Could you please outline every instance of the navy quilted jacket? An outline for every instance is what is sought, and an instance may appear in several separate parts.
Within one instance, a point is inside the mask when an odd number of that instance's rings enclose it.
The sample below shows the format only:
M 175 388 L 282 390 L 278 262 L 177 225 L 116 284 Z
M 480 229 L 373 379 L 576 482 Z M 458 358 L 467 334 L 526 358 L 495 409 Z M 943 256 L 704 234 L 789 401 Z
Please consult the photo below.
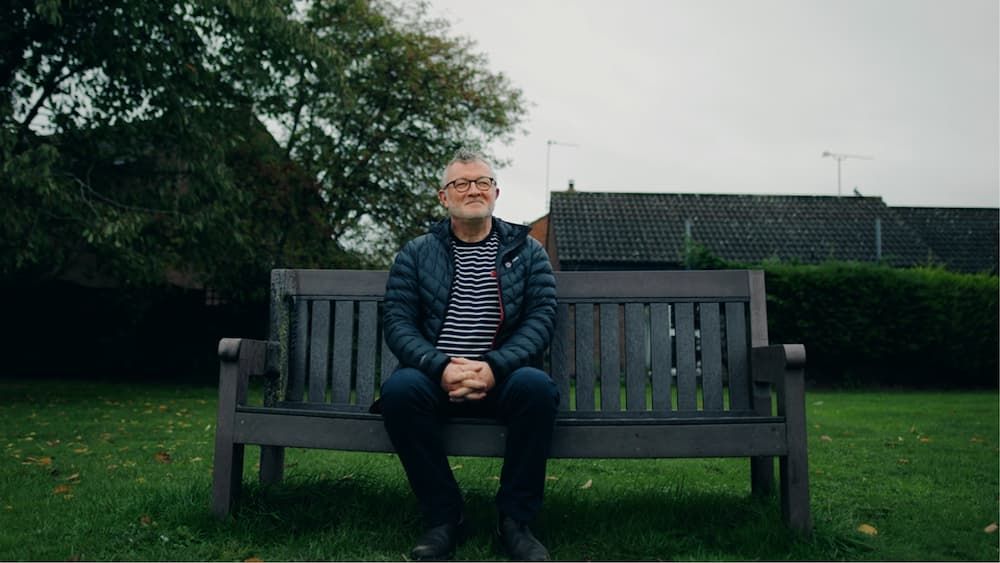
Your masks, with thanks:
M 450 217 L 434 225 L 430 232 L 407 243 L 397 256 L 389 274 L 386 288 L 383 327 L 386 342 L 402 366 L 415 368 L 438 380 L 450 359 L 434 346 L 443 324 L 449 299 L 454 267 L 450 239 Z M 528 236 L 529 227 L 507 223 L 494 217 L 493 221 L 500 239 L 497 263 L 503 320 L 493 349 L 480 358 L 489 363 L 498 383 L 517 368 L 536 363 L 549 343 L 553 332 L 556 309 L 555 281 L 547 254 L 539 242 Z

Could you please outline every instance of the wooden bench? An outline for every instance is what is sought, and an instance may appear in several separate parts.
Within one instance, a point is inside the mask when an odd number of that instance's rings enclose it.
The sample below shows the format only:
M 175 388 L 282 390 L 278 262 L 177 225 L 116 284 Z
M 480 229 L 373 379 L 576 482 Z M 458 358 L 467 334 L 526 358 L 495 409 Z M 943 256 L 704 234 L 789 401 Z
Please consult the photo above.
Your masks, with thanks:
M 555 334 L 544 367 L 558 384 L 562 399 L 552 446 L 552 458 L 648 458 L 749 457 L 752 493 L 770 494 L 774 478 L 774 457 L 779 459 L 781 505 L 784 518 L 793 529 L 811 532 L 808 482 L 803 372 L 806 354 L 802 345 L 768 345 L 764 277 L 760 271 L 557 272 L 558 311 Z M 381 338 L 381 308 L 387 273 L 378 271 L 274 270 L 271 276 L 270 340 L 222 339 L 219 348 L 221 365 L 213 485 L 213 511 L 221 518 L 228 514 L 241 486 L 245 445 L 261 445 L 260 479 L 268 485 L 282 480 L 285 447 L 393 452 L 380 416 L 367 413 L 383 379 L 390 375 L 397 362 Z M 452 456 L 503 456 L 503 427 L 488 420 L 462 419 L 448 425 L 447 448 Z M 250 376 L 264 377 L 264 404 L 248 404 L 247 391 Z

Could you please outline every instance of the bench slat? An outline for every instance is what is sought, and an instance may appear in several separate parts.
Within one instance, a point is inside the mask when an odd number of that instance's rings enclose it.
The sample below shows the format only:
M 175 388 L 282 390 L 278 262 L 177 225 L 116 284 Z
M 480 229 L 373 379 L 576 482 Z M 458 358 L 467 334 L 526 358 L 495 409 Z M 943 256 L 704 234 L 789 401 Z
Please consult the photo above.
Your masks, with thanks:
M 570 364 L 568 344 L 570 340 L 571 329 L 569 315 L 569 305 L 561 302 L 557 307 L 557 312 L 553 338 L 550 353 L 551 362 L 550 363 L 551 375 L 556 383 L 560 394 L 560 410 L 570 411 L 570 393 L 569 368 Z
M 390 377 L 398 362 L 385 340 L 380 334 L 380 340 L 382 341 L 381 354 L 381 382 L 385 382 Z
M 593 306 L 589 304 L 582 304 L 575 307 L 575 338 L 576 342 L 575 361 L 576 367 L 575 371 L 576 381 L 576 410 L 587 411 L 595 410 L 594 383 L 595 376 L 594 369 L 594 321 Z
M 359 310 L 357 347 L 356 400 L 357 405 L 369 405 L 374 399 L 375 354 L 378 347 L 377 335 L 378 311 L 377 303 L 373 301 L 364 301 L 359 304 Z
M 645 308 L 643 304 L 637 303 L 627 303 L 625 307 L 625 334 L 626 358 L 626 407 L 629 412 L 643 411 L 647 408 L 645 394 L 647 377 L 646 362 L 646 341 Z
M 747 358 L 747 339 L 745 309 L 743 303 L 727 303 L 725 307 L 726 315 L 727 350 L 729 381 L 730 409 L 750 409 L 749 386 L 749 368 Z
M 604 303 L 599 306 L 600 312 L 601 384 L 601 412 L 611 412 L 620 410 L 620 386 L 621 382 L 620 367 L 618 304 L 614 303 Z
M 605 413 L 599 411 L 581 412 L 574 411 L 558 413 L 556 419 L 557 425 L 623 425 L 646 424 L 699 424 L 761 422 L 783 422 L 786 418 L 774 415 L 762 416 L 753 410 L 731 411 L 715 412 L 695 411 L 685 412 L 673 411 L 664 413 L 652 411 Z M 370 413 L 367 405 L 336 405 L 325 403 L 313 403 L 285 401 L 272 406 L 236 405 L 236 412 L 289 414 L 337 419 L 350 418 L 368 419 L 379 415 Z M 484 416 L 479 418 L 471 417 L 455 417 L 451 419 L 460 422 L 469 420 L 481 423 L 495 423 L 493 419 Z
M 312 302 L 311 327 L 311 332 L 309 350 L 309 373 L 308 398 L 310 402 L 321 402 L 325 401 L 328 373 L 330 314 L 330 302 L 325 300 Z
M 650 308 L 651 370 L 651 380 L 653 409 L 659 411 L 672 411 L 672 348 L 670 344 L 670 306 L 665 303 L 651 303 Z
M 348 403 L 350 398 L 352 367 L 352 352 L 354 321 L 354 301 L 341 300 L 336 302 L 335 313 L 335 324 L 331 397 L 331 403 Z
M 697 410 L 697 379 L 695 349 L 694 303 L 679 303 L 674 306 L 675 320 L 675 333 L 677 357 L 678 410 Z
M 680 271 L 555 272 L 559 299 L 605 301 L 645 301 L 649 302 L 696 301 L 707 298 L 724 300 L 747 301 L 751 294 L 748 272 L 738 270 Z M 384 271 L 299 269 L 274 271 L 286 279 L 282 291 L 287 295 L 333 297 L 382 298 L 388 274 Z
M 722 374 L 722 351 L 720 321 L 720 309 L 718 303 L 701 303 L 699 307 L 700 313 L 700 335 L 702 366 L 701 365 L 702 377 L 703 409 L 707 411 L 723 411 Z
M 568 425 L 556 422 L 550 458 L 633 458 L 716 457 L 759 455 L 785 455 L 788 450 L 784 422 L 764 421 L 703 422 L 694 421 L 690 423 L 660 424 L 620 424 L 584 423 Z M 238 443 L 310 448 L 387 452 L 393 451 L 380 416 L 333 418 L 255 412 L 236 412 L 234 440 Z M 504 426 L 486 420 L 452 422 L 444 426 L 445 448 L 452 456 L 503 456 L 506 434 Z
M 559 299 L 601 301 L 642 301 L 651 302 L 664 301 L 697 301 L 707 299 L 735 300 L 746 301 L 751 297 L 747 271 L 716 271 L 622 271 L 556 272 L 557 290 Z
M 293 310 L 290 320 L 291 325 L 289 332 L 290 343 L 289 350 L 289 371 L 287 383 L 286 400 L 301 401 L 305 392 L 305 379 L 306 375 L 309 319 L 308 310 L 308 302 L 303 299 L 295 298 L 290 306 Z

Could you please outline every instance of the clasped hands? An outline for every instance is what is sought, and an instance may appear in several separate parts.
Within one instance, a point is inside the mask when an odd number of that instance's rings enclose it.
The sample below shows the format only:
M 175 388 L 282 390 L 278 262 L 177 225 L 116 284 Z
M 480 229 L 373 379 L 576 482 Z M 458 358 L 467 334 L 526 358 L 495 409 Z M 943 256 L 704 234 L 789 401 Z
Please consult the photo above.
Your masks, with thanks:
M 442 373 L 441 382 L 441 387 L 449 396 L 449 401 L 454 402 L 473 401 L 483 399 L 489 390 L 495 386 L 495 379 L 491 368 L 487 362 L 457 357 L 452 358 Z

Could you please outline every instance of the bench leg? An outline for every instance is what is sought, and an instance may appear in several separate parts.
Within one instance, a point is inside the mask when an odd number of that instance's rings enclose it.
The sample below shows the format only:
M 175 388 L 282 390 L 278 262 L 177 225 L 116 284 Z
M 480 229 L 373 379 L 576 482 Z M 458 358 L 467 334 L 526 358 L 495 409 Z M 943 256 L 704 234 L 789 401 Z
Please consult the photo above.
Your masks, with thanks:
M 812 524 L 810 508 L 806 426 L 804 396 L 804 380 L 800 370 L 795 377 L 787 377 L 785 381 L 785 401 L 784 412 L 786 419 L 786 434 L 788 442 L 788 455 L 779 457 L 782 514 L 788 526 L 807 535 L 811 534 Z
M 272 485 L 280 483 L 283 479 L 284 467 L 285 448 L 274 446 L 261 446 L 260 469 L 260 482 L 264 485 Z
M 781 484 L 781 504 L 783 517 L 790 527 L 807 535 L 811 533 L 812 527 L 809 493 L 807 464 L 804 455 L 798 456 L 782 456 L 779 461 Z
M 751 475 L 751 488 L 753 496 L 765 497 L 773 494 L 774 468 L 774 457 L 750 457 Z M 770 384 L 755 382 L 753 386 L 753 403 L 755 412 L 761 416 L 771 416 L 772 410 L 772 393 Z
M 762 497 L 770 496 L 774 491 L 773 483 L 774 481 L 774 457 L 750 457 L 751 479 L 751 485 L 752 495 Z
M 245 446 L 241 444 L 220 444 L 218 436 L 213 469 L 213 502 L 212 511 L 218 519 L 225 519 L 230 513 L 231 508 L 239 497 L 242 485 L 242 473 L 244 461 L 244 452 Z

